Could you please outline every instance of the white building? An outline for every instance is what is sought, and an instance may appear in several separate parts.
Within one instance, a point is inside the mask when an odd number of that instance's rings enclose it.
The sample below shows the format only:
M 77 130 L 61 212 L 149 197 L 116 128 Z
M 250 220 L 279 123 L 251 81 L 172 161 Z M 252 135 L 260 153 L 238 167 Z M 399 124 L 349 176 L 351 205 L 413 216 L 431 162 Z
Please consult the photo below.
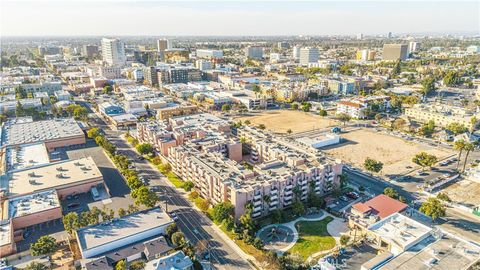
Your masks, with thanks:
M 292 55 L 295 60 L 296 58 L 296 60 L 300 58 L 300 51 L 301 47 L 299 46 L 294 46 L 292 50 L 293 50 Z
M 71 96 L 69 92 L 67 91 L 61 90 L 59 91 L 55 91 L 54 96 L 55 94 L 56 99 L 59 101 L 64 101 L 71 100 Z
M 196 68 L 203 71 L 204 70 L 209 70 L 213 69 L 213 65 L 211 61 L 203 60 L 196 60 L 195 65 Z
M 113 66 L 124 66 L 126 62 L 125 47 L 124 43 L 118 39 L 113 39 L 103 38 L 101 42 L 102 48 L 102 53 L 103 61 L 107 63 L 108 65 Z
M 409 46 L 408 49 L 409 53 L 415 52 L 419 50 L 420 48 L 420 43 L 418 42 L 411 41 L 413 42 L 409 42 Z
M 319 58 L 319 52 L 317 48 L 310 47 L 300 48 L 300 64 L 303 65 L 308 65 L 308 63 L 317 62 Z
M 207 58 L 209 59 L 214 58 L 216 59 L 223 58 L 223 51 L 221 50 L 213 50 L 203 49 L 199 49 L 197 50 L 196 51 L 196 56 L 199 58 Z
M 247 58 L 258 59 L 262 59 L 263 57 L 263 49 L 262 47 L 254 46 L 249 46 L 245 48 L 245 55 Z
M 270 56 L 270 62 L 275 63 L 275 62 L 279 62 L 283 60 L 283 55 L 279 53 L 271 53 Z

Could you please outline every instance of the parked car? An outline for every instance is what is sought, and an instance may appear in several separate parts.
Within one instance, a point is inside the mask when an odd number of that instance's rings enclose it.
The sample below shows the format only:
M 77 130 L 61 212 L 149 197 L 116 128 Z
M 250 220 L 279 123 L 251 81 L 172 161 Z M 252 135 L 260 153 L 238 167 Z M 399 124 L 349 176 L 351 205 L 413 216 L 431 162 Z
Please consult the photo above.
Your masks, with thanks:
M 358 193 L 354 192 L 349 192 L 345 195 L 348 197 L 352 199 L 358 199 L 360 197 Z

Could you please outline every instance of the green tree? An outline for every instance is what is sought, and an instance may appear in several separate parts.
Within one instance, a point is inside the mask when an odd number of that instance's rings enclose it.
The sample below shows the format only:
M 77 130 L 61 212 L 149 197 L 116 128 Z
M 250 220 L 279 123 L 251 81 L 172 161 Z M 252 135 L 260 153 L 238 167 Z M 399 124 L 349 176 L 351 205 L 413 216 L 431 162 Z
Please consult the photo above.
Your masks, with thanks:
M 394 188 L 390 187 L 386 187 L 384 190 L 383 194 L 389 197 L 394 199 L 398 199 L 399 198 L 399 194 L 398 193 Z
M 15 110 L 15 116 L 17 117 L 21 117 L 25 115 L 25 111 L 23 107 L 23 106 L 20 101 L 17 101 L 16 107 Z
M 419 210 L 426 215 L 432 218 L 434 222 L 437 218 L 445 216 L 446 212 L 446 209 L 439 199 L 433 197 L 429 197 L 424 203 L 423 202 Z
M 108 85 L 104 86 L 104 87 L 102 91 L 103 94 L 107 94 L 110 95 L 113 91 L 113 87 L 109 85 Z
M 27 265 L 24 269 L 25 270 L 45 270 L 50 269 L 47 266 L 41 263 L 34 261 L 33 261 Z
M 464 161 L 462 172 L 465 172 L 466 166 L 467 160 L 468 162 L 468 157 L 471 151 L 473 151 L 475 149 L 475 145 L 472 143 L 468 142 L 466 143 L 465 144 L 464 149 L 466 152 L 465 158 Z
M 167 238 L 171 239 L 171 237 L 174 233 L 178 231 L 178 228 L 176 223 L 174 223 L 170 224 L 165 230 L 165 234 L 169 237 Z
M 143 261 L 135 261 L 131 263 L 129 267 L 129 270 L 143 270 L 145 267 L 145 262 Z
M 223 220 L 232 215 L 234 210 L 234 206 L 229 202 L 222 202 L 217 204 L 213 207 L 212 219 L 213 218 L 214 223 L 220 224 Z
M 299 104 L 298 103 L 294 103 L 291 105 L 291 109 L 294 110 L 298 110 L 299 108 Z
M 101 135 L 101 132 L 99 128 L 92 128 L 87 131 L 87 137 L 90 138 L 95 138 L 100 135 Z
M 401 61 L 400 59 L 396 61 L 392 69 L 392 77 L 397 77 L 401 72 Z
M 143 155 L 144 154 L 148 154 L 153 152 L 153 146 L 151 144 L 147 143 L 141 143 L 143 144 L 138 144 L 136 147 L 136 149 L 139 153 Z
M 75 108 L 73 112 L 73 115 L 76 120 L 80 120 L 85 121 L 88 119 L 88 112 L 87 108 L 79 106 L 80 107 Z
M 276 209 L 271 212 L 271 214 L 272 222 L 275 223 L 281 223 L 282 221 L 282 211 L 278 209 Z
M 30 252 L 33 256 L 37 256 L 44 255 L 52 253 L 57 249 L 57 245 L 56 241 L 53 237 L 49 236 L 41 236 L 35 243 L 31 244 L 30 248 Z
M 457 169 L 458 169 L 460 162 L 462 153 L 465 148 L 466 142 L 463 140 L 459 140 L 455 141 L 453 146 L 454 150 L 458 151 L 459 152 L 457 160 Z
M 143 186 L 139 188 L 131 191 L 131 196 L 135 199 L 134 202 L 137 205 L 143 205 L 150 208 L 155 206 L 156 204 L 159 200 L 158 196 L 153 192 L 149 190 L 146 186 Z
M 435 91 L 435 81 L 431 76 L 427 76 L 422 82 L 422 93 L 424 96 L 425 97 L 432 92 Z
M 438 160 L 436 156 L 425 152 L 420 152 L 420 153 L 415 155 L 412 159 L 412 162 L 422 167 L 422 171 L 425 167 L 430 167 L 435 164 Z
M 185 183 L 184 181 L 183 189 L 188 192 L 192 190 L 194 186 L 194 183 L 191 181 L 186 181 Z
M 319 111 L 319 115 L 323 117 L 327 116 L 327 111 L 323 109 L 320 109 Z
M 171 237 L 171 240 L 174 245 L 180 247 L 184 246 L 186 243 L 185 237 L 183 233 L 178 231 L 174 233 L 173 233 Z
M 345 234 L 343 234 L 342 236 L 341 234 L 340 241 L 341 246 L 345 246 L 343 247 L 347 246 L 347 245 L 350 240 L 350 236 Z
M 304 102 L 303 104 L 302 102 L 302 111 L 307 112 L 309 112 L 312 106 L 312 104 L 308 102 Z
M 383 167 L 383 163 L 379 161 L 377 161 L 371 158 L 367 157 L 364 162 L 364 166 L 366 170 L 377 173 L 381 171 Z
M 451 202 L 451 200 L 449 196 L 445 193 L 439 192 L 441 193 L 438 193 L 436 197 L 440 200 L 447 202 Z
M 435 130 L 435 122 L 432 120 L 431 120 L 424 124 L 423 124 L 420 130 L 420 132 L 423 136 L 427 137 L 431 137 Z
M 323 199 L 314 192 L 314 190 L 310 190 L 308 193 L 307 198 L 309 208 L 310 207 L 314 207 L 319 208 L 323 207 L 324 203 Z
M 336 116 L 338 120 L 342 122 L 345 127 L 347 121 L 348 123 L 351 119 L 350 115 L 343 113 L 339 113 L 341 114 L 337 114 L 337 116 Z
M 463 125 L 458 123 L 458 122 L 454 122 L 449 124 L 446 126 L 446 129 L 451 131 L 452 132 L 456 135 L 467 132 L 469 130 Z
M 457 86 L 461 84 L 461 78 L 457 71 L 451 70 L 446 73 L 446 74 L 443 78 L 443 84 L 449 87 L 453 87 Z
M 127 215 L 127 211 L 123 208 L 119 208 L 117 211 L 119 217 L 123 217 L 123 216 Z
M 256 237 L 253 242 L 253 246 L 257 249 L 259 250 L 263 250 L 264 246 L 264 242 L 258 237 Z
M 295 198 L 293 203 L 292 206 L 292 210 L 295 216 L 300 216 L 304 214 L 305 214 L 305 207 L 303 203 L 297 198 Z
M 225 105 L 222 105 L 221 110 L 225 112 L 228 111 L 232 110 L 231 109 L 231 105 L 227 104 L 223 104 Z
M 63 216 L 62 221 L 63 224 L 66 231 L 71 235 L 73 235 L 73 232 L 79 228 L 79 218 L 77 213 L 75 212 L 71 212 Z
M 259 129 L 263 130 L 267 129 L 266 128 L 265 124 L 259 124 L 258 127 Z
M 115 268 L 115 270 L 127 270 L 127 265 L 125 260 L 120 260 L 120 261 L 116 263 Z

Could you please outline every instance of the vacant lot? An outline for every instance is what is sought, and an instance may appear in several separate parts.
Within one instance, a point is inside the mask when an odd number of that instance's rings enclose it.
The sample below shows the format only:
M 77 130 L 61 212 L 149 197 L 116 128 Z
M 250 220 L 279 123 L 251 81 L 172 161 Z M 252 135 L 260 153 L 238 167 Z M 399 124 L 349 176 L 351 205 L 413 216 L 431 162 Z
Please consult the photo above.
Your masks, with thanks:
M 453 202 L 461 203 L 466 204 L 471 207 L 480 205 L 480 184 L 469 180 L 462 180 L 449 186 L 442 191 L 448 195 Z
M 339 158 L 358 167 L 363 167 L 364 160 L 369 157 L 384 163 L 383 169 L 380 174 L 387 175 L 395 175 L 410 170 L 406 167 L 420 168 L 411 161 L 413 156 L 418 153 L 424 151 L 430 154 L 436 155 L 440 159 L 455 153 L 439 148 L 430 147 L 419 143 L 406 141 L 396 137 L 365 130 L 355 130 L 347 133 L 341 134 L 341 138 L 345 140 L 339 145 L 330 147 L 324 150 L 325 152 L 333 157 Z
M 243 116 L 236 119 L 242 121 L 249 120 L 254 125 L 264 124 L 268 129 L 278 133 L 286 133 L 290 128 L 294 133 L 301 132 L 338 125 L 337 121 L 319 116 L 314 115 L 300 111 L 286 110 L 275 110 L 273 111 L 266 111 L 258 113 L 251 113 L 247 116 Z
M 336 243 L 335 239 L 328 233 L 327 228 L 327 224 L 334 219 L 331 217 L 327 217 L 319 221 L 300 221 L 295 224 L 296 227 L 299 232 L 299 238 L 295 245 L 288 251 L 292 254 L 296 253 L 300 254 L 302 258 L 307 259 L 311 255 L 321 251 L 329 250 L 335 247 Z

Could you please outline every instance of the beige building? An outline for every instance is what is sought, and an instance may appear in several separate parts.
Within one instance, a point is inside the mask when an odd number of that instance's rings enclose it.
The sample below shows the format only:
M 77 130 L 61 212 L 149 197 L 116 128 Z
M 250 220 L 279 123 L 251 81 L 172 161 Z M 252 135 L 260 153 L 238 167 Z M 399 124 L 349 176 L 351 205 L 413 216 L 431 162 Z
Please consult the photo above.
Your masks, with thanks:
M 185 105 L 187 106 L 181 105 L 177 105 L 179 106 L 168 106 L 157 110 L 157 114 L 156 115 L 158 120 L 163 120 L 178 116 L 188 115 L 196 113 L 198 109 L 196 106 L 192 105 Z
M 408 45 L 406 44 L 384 44 L 383 49 L 383 54 L 382 59 L 385 60 L 395 61 L 396 60 L 400 60 L 405 61 L 408 57 Z
M 445 128 L 447 126 L 452 123 L 458 123 L 462 125 L 471 130 L 478 124 L 478 120 L 480 120 L 478 114 L 469 111 L 464 108 L 460 107 L 456 107 L 442 104 L 438 105 L 417 104 L 412 107 L 405 109 L 405 115 L 413 120 L 421 123 L 425 123 L 433 120 L 436 126 Z

